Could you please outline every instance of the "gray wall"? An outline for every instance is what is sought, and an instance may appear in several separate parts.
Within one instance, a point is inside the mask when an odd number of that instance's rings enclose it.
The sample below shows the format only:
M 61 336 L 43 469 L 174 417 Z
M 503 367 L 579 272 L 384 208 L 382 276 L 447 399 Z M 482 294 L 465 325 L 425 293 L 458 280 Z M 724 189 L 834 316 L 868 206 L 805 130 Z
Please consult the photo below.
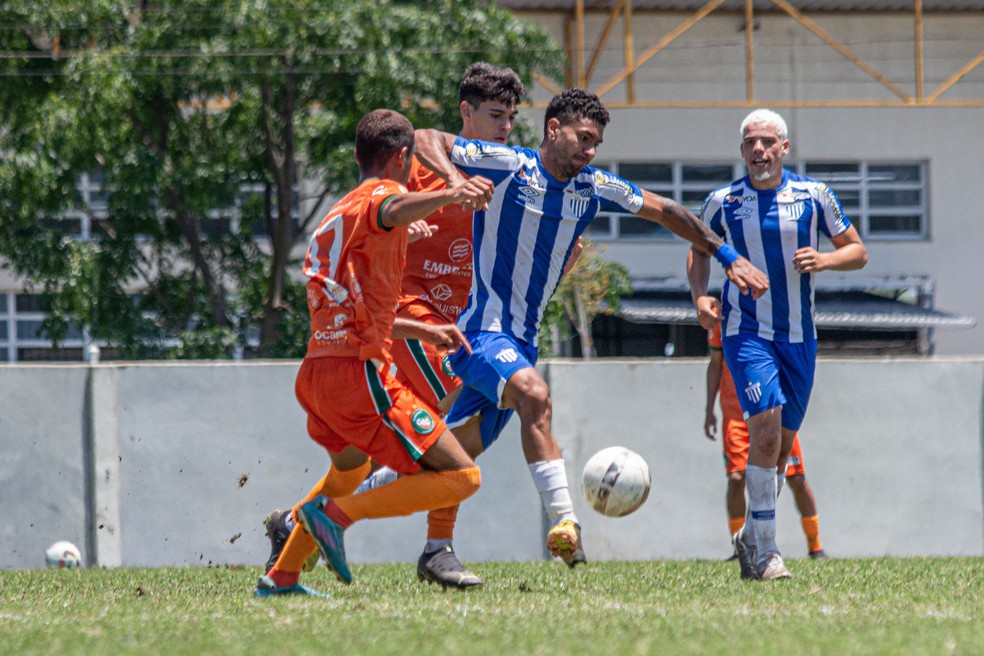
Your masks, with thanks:
M 108 566 L 262 564 L 269 550 L 261 523 L 268 511 L 294 503 L 323 475 L 328 461 L 323 451 L 306 437 L 304 417 L 292 395 L 297 362 L 232 364 L 218 363 L 69 366 L 7 366 L 0 372 L 0 533 L 0 568 L 41 568 L 45 547 L 60 538 L 77 542 L 89 564 Z M 817 495 L 824 545 L 834 556 L 984 555 L 981 469 L 984 359 L 936 359 L 922 360 L 820 360 L 814 396 L 802 434 L 808 477 Z M 555 430 L 565 455 L 590 559 L 722 558 L 728 554 L 721 445 L 702 436 L 705 363 L 701 360 L 594 362 L 552 361 L 541 366 L 553 389 Z M 455 547 L 465 561 L 538 559 L 543 557 L 541 509 L 521 453 L 516 422 L 481 460 L 484 485 L 460 512 Z M 616 443 L 635 449 L 651 463 L 654 487 L 647 503 L 635 514 L 615 520 L 590 511 L 577 492 L 582 467 L 593 452 Z M 423 516 L 357 523 L 346 536 L 352 562 L 415 561 L 425 537 Z M 804 556 L 805 544 L 790 494 L 779 502 L 779 541 L 787 556 Z

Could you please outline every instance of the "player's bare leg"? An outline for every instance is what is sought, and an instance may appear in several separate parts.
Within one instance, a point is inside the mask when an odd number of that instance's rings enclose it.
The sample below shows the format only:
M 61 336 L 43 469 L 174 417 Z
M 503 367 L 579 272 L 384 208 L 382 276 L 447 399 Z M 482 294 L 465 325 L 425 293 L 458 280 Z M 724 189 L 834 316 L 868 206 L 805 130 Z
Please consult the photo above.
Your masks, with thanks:
M 529 367 L 518 371 L 510 377 L 505 386 L 502 397 L 502 405 L 515 410 L 520 419 L 521 440 L 524 454 L 551 525 L 547 538 L 547 548 L 555 556 L 560 558 L 571 568 L 586 561 L 581 538 L 581 529 L 574 512 L 563 457 L 552 431 L 551 421 L 552 407 L 548 385 L 535 368 Z

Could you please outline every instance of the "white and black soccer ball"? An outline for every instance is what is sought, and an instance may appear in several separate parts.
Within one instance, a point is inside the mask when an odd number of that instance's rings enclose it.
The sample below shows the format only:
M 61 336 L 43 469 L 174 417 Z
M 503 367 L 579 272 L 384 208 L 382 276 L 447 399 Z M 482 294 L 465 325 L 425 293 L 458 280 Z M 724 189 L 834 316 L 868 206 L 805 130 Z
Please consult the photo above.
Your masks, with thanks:
M 72 569 L 80 567 L 82 559 L 79 549 L 72 543 L 68 541 L 58 541 L 51 545 L 46 551 L 46 564 L 48 568 L 55 569 Z
M 646 500 L 650 491 L 651 481 L 649 466 L 639 454 L 629 449 L 615 446 L 603 449 L 591 457 L 585 465 L 582 478 L 582 485 L 585 498 L 595 511 L 613 518 L 623 516 L 636 511 Z

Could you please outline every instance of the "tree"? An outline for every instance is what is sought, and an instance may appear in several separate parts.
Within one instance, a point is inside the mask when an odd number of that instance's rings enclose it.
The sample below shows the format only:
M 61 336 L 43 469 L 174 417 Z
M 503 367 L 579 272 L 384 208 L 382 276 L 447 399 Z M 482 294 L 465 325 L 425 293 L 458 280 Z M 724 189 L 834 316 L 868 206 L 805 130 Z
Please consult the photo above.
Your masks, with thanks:
M 0 50 L 17 55 L 0 60 L 6 84 L 0 107 L 0 253 L 49 300 L 48 332 L 57 340 L 71 323 L 130 357 L 222 357 L 251 333 L 259 334 L 260 356 L 302 356 L 308 327 L 303 281 L 295 276 L 307 234 L 321 217 L 325 201 L 353 184 L 358 173 L 352 155 L 355 124 L 366 111 L 379 107 L 397 107 L 417 125 L 458 130 L 457 84 L 466 65 L 482 59 L 513 68 L 529 86 L 535 69 L 554 74 L 561 66 L 560 53 L 537 27 L 481 0 L 423 2 L 331 0 L 194 0 L 132 3 L 121 0 L 55 0 L 45 3 L 9 0 L 0 9 Z M 82 174 L 101 175 L 104 207 L 79 194 L 75 185 Z M 90 238 L 79 240 L 75 224 L 61 219 L 67 210 L 92 227 Z
M 599 249 L 590 241 L 582 240 L 583 248 L 574 266 L 561 280 L 547 307 L 541 332 L 541 346 L 557 355 L 560 341 L 568 337 L 569 328 L 573 326 L 580 340 L 582 357 L 589 360 L 595 355 L 591 327 L 594 318 L 600 314 L 610 315 L 618 312 L 620 297 L 632 294 L 633 290 L 628 270 L 623 265 L 606 260 L 598 253 Z

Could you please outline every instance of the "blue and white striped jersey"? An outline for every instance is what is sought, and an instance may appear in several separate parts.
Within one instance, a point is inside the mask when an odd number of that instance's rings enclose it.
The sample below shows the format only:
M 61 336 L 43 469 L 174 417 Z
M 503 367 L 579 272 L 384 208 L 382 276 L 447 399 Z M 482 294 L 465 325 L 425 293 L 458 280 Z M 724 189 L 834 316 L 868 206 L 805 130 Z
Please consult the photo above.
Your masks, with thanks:
M 540 324 L 547 302 L 557 287 L 563 270 L 577 240 L 599 210 L 638 212 L 643 204 L 642 192 L 637 186 L 609 173 L 588 167 L 566 182 L 558 181 L 543 168 L 538 151 L 517 146 L 512 147 L 457 137 L 449 159 L 468 176 L 481 175 L 493 181 L 495 189 L 487 211 L 475 213 L 473 218 L 474 258 L 472 285 L 467 305 L 457 321 L 460 330 L 502 332 L 536 346 Z
M 741 295 L 737 287 L 726 280 L 722 300 L 724 335 L 753 334 L 771 341 L 797 343 L 815 339 L 813 274 L 800 274 L 792 267 L 793 254 L 798 248 L 810 246 L 818 250 L 820 232 L 830 237 L 840 235 L 852 226 L 835 194 L 824 183 L 784 170 L 782 184 L 775 190 L 756 190 L 747 176 L 709 194 L 701 211 L 702 220 L 753 264 L 768 275 L 770 288 L 757 302 L 751 295 Z

